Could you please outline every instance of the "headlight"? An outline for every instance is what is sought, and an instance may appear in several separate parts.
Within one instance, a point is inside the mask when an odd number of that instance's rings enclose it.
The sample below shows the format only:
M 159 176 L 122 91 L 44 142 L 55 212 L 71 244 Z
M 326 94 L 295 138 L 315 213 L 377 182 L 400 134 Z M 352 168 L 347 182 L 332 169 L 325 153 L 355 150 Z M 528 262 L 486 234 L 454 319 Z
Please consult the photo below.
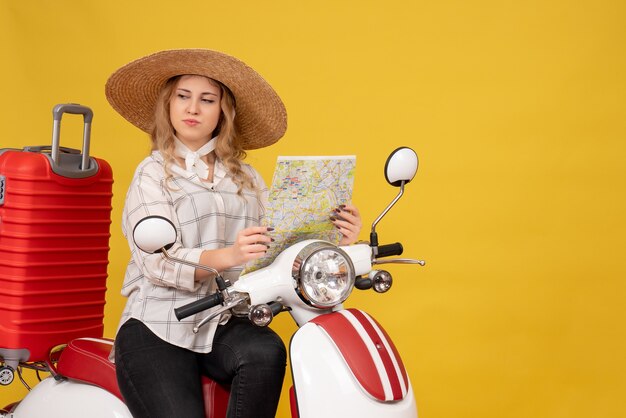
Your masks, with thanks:
M 354 287 L 355 277 L 354 267 L 350 258 L 344 251 L 330 243 L 324 242 L 314 242 L 303 248 L 295 259 L 292 274 L 296 281 L 297 291 L 301 299 L 309 305 L 319 308 L 329 308 L 341 303 L 346 300 Z

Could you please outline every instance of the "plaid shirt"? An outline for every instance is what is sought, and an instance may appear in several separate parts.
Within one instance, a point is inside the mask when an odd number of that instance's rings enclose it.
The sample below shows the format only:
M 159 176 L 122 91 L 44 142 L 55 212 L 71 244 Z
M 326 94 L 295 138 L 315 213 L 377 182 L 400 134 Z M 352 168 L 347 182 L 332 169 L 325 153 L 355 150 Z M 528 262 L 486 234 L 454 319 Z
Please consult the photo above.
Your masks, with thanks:
M 237 194 L 237 187 L 220 161 L 216 161 L 213 184 L 203 181 L 195 174 L 190 173 L 178 166 L 172 166 L 173 178 L 166 183 L 163 157 L 156 151 L 139 164 L 127 194 L 122 223 L 123 232 L 129 243 L 131 254 L 121 293 L 128 298 L 121 320 L 120 325 L 131 317 L 140 320 L 162 339 L 172 344 L 198 352 L 210 352 L 213 338 L 219 318 L 202 327 L 197 334 L 192 333 L 193 326 L 210 313 L 205 311 L 179 322 L 174 316 L 174 308 L 187 304 L 215 291 L 215 280 L 194 281 L 194 267 L 166 261 L 161 254 L 149 255 L 136 248 L 132 238 L 132 231 L 139 220 L 150 215 L 160 215 L 172 221 L 177 229 L 177 241 L 169 252 L 174 256 L 198 263 L 202 251 L 226 247 L 233 244 L 239 231 L 247 227 L 259 225 L 267 198 L 268 190 L 262 178 L 251 166 L 243 163 L 243 168 L 251 175 L 260 191 L 259 195 L 252 191 L 245 190 L 242 197 Z M 241 266 L 222 272 L 225 279 L 236 281 L 241 271 Z

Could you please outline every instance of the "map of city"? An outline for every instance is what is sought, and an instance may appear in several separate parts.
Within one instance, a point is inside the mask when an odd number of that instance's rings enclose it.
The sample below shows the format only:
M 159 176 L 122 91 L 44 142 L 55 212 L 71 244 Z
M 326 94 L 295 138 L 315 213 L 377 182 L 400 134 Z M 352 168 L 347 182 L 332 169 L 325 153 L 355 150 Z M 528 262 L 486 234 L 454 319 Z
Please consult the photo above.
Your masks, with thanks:
M 264 257 L 248 264 L 244 269 L 244 274 L 269 265 L 279 253 L 292 244 L 307 239 L 321 239 L 335 243 L 339 242 L 341 236 L 330 220 L 333 210 L 342 204 L 350 203 L 353 189 L 356 160 L 355 156 L 311 157 L 278 157 L 277 163 L 269 193 L 269 201 L 263 225 L 275 228 L 271 235 L 275 239 Z

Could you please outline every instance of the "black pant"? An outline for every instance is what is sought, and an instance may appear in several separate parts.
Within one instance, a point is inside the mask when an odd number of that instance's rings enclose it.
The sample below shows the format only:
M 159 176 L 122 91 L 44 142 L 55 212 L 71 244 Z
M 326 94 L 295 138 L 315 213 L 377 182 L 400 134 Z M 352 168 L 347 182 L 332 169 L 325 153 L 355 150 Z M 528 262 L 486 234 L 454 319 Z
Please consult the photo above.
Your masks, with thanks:
M 204 407 L 200 375 L 206 375 L 219 383 L 232 385 L 227 414 L 227 418 L 270 418 L 275 416 L 285 371 L 286 351 L 282 340 L 269 328 L 258 327 L 250 323 L 247 319 L 231 318 L 227 324 L 218 327 L 214 338 L 212 352 L 207 354 L 197 353 L 169 344 L 155 335 L 140 321 L 131 318 L 119 329 L 115 344 L 115 357 L 119 387 L 128 407 L 134 418 L 204 418 Z

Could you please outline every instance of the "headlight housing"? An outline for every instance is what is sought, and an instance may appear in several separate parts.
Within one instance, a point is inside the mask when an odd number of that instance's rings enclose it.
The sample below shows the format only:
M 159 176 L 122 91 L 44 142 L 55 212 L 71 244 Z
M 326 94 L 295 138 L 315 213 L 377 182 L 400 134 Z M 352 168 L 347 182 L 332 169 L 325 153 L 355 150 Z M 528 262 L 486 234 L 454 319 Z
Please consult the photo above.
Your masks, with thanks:
M 306 304 L 319 308 L 328 308 L 339 304 L 346 300 L 354 287 L 355 277 L 355 271 L 352 261 L 345 251 L 328 242 L 316 241 L 304 247 L 295 258 L 292 270 L 292 275 L 296 282 L 296 289 L 299 296 Z

